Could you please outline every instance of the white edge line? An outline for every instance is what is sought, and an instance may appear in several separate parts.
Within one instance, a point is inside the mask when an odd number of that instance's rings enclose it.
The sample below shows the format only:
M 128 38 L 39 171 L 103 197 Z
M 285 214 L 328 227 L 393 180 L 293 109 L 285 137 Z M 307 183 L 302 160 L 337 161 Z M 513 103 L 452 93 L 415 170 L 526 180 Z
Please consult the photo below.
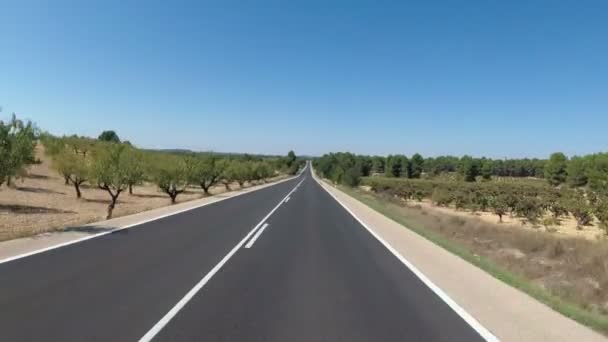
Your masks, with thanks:
M 135 227 L 151 222 L 199 208 L 225 200 L 237 197 L 249 193 L 273 186 L 291 180 L 295 179 L 300 176 L 292 177 L 277 181 L 265 187 L 235 194 L 234 196 L 217 198 L 212 201 L 166 214 L 123 226 L 99 233 L 69 241 L 68 241 L 40 249 L 28 252 L 5 258 L 0 260 L 0 264 L 9 262 L 41 253 L 81 242 L 113 233 L 118 231 Z M 85 226 L 89 226 L 92 224 L 84 225 Z
M 468 324 L 483 338 L 489 342 L 497 342 L 501 341 L 459 305 L 448 295 L 436 285 L 417 268 L 405 258 L 388 243 L 378 235 L 353 212 L 332 193 L 315 177 L 313 177 L 318 184 L 352 216 L 373 236 L 380 242 L 396 257 L 408 268 L 428 287 Z
M 290 196 L 294 192 L 293 188 L 260 222 L 216 265 L 187 293 L 184 297 L 147 332 L 144 336 L 139 339 L 139 342 L 147 342 L 152 340 L 170 321 L 204 286 L 223 266 L 242 246 L 275 211 L 284 203 L 284 199 Z M 300 185 L 304 180 L 304 179 L 297 184 Z
M 288 197 L 285 199 L 285 203 L 287 203 L 290 199 L 290 197 Z
M 265 223 L 249 241 L 245 246 L 244 248 L 251 248 L 252 246 L 259 237 L 263 232 L 269 224 L 267 223 Z

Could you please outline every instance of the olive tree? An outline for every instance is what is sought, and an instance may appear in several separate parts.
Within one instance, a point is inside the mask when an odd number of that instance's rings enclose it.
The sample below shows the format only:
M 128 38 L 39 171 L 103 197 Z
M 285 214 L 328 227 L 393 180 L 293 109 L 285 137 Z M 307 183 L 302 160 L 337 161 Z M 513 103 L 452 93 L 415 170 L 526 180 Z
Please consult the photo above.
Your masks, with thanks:
M 267 178 L 271 177 L 273 175 L 273 171 L 272 167 L 269 162 L 265 161 L 260 161 L 262 162 L 257 162 L 254 164 L 253 173 L 255 177 L 255 180 L 265 182 Z
M 13 114 L 10 121 L 6 122 L 0 121 L 0 186 L 5 182 L 10 185 L 13 177 L 17 177 L 25 175 L 27 166 L 35 162 L 36 129 L 31 122 L 24 122 L 20 120 Z
M 235 181 L 237 177 L 236 166 L 235 161 L 226 159 L 223 159 L 218 162 L 218 165 L 221 171 L 220 174 L 220 182 L 224 185 L 226 190 L 229 191 L 231 190 L 230 185 Z
M 124 150 L 125 156 L 126 169 L 127 173 L 126 174 L 128 186 L 128 191 L 129 195 L 133 195 L 133 186 L 141 184 L 144 181 L 146 165 L 143 153 L 140 151 L 133 148 L 128 145 L 124 145 L 128 147 Z
M 107 209 L 107 219 L 111 218 L 119 196 L 124 191 L 128 188 L 129 181 L 128 176 L 130 169 L 134 165 L 128 160 L 129 156 L 127 152 L 127 146 L 119 144 L 109 144 L 95 152 L 91 172 L 92 180 L 97 184 L 99 188 L 106 191 L 110 197 L 110 202 Z
M 86 182 L 90 175 L 90 157 L 77 152 L 69 148 L 65 147 L 52 157 L 52 167 L 66 178 L 66 184 L 72 184 L 75 190 L 77 199 L 82 197 L 80 188 L 82 184 Z
M 216 157 L 212 156 L 204 156 L 200 157 L 193 161 L 193 166 L 190 183 L 194 184 L 198 184 L 202 189 L 206 195 L 210 195 L 209 189 L 219 182 L 222 174 L 222 168 L 221 170 L 222 163 L 219 163 Z
M 251 163 L 246 161 L 238 161 L 234 160 L 231 164 L 233 171 L 234 180 L 238 183 L 241 188 L 244 186 L 245 182 L 252 180 L 252 174 Z
M 193 168 L 193 160 L 190 158 L 186 158 L 179 156 L 166 156 L 156 163 L 153 170 L 153 179 L 159 189 L 168 195 L 171 200 L 171 204 L 175 204 L 177 196 L 185 191 L 190 181 Z

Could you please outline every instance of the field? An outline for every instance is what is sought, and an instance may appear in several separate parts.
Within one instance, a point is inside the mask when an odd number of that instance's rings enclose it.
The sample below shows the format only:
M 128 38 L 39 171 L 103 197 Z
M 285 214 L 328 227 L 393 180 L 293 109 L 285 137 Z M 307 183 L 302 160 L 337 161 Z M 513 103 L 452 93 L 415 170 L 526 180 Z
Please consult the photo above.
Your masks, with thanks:
M 343 186 L 342 190 L 403 225 L 483 269 L 502 281 L 522 290 L 567 316 L 604 333 L 608 333 L 608 241 L 604 239 L 589 239 L 574 237 L 569 234 L 549 234 L 543 229 L 533 229 L 516 224 L 490 222 L 486 219 L 455 211 L 451 209 L 422 205 L 413 201 L 404 201 L 390 194 L 373 192 L 368 189 L 354 188 Z
M 109 198 L 107 192 L 86 184 L 81 185 L 82 198 L 77 199 L 73 185 L 65 185 L 64 178 L 51 168 L 51 159 L 45 155 L 43 146 L 39 144 L 36 148 L 36 156 L 40 163 L 30 165 L 24 178 L 16 180 L 11 187 L 3 186 L 0 190 L 0 240 L 4 240 L 33 235 L 86 223 L 98 221 L 105 219 Z M 131 214 L 163 206 L 170 205 L 170 199 L 168 195 L 160 191 L 155 184 L 145 183 L 133 186 L 133 195 L 124 194 L 119 197 L 114 213 L 114 217 Z M 203 197 L 204 194 L 200 187 L 191 186 L 176 198 L 178 203 Z M 225 186 L 221 184 L 211 187 L 210 194 L 218 194 L 226 191 Z M 235 182 L 230 186 L 234 189 L 239 189 L 239 184 Z M 273 178 L 275 180 L 284 176 Z
M 605 208 L 603 199 L 593 199 L 594 193 L 580 189 L 560 188 L 552 187 L 541 181 L 527 179 L 495 180 L 484 182 L 465 182 L 454 180 L 420 179 L 400 179 L 374 176 L 363 178 L 361 183 L 365 189 L 388 194 L 403 201 L 416 203 L 418 206 L 465 217 L 475 217 L 489 223 L 499 223 L 524 228 L 539 229 L 550 233 L 594 239 L 602 238 L 606 232 L 601 221 Z

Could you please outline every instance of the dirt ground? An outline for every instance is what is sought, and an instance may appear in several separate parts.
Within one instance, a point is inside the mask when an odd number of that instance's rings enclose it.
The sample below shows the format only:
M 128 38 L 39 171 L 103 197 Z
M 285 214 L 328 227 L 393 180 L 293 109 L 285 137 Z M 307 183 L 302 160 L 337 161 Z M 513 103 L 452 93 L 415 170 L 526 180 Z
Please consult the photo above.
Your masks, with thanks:
M 549 232 L 558 236 L 571 237 L 578 237 L 593 240 L 601 239 L 605 237 L 604 231 L 600 229 L 598 222 L 594 221 L 590 225 L 582 227 L 582 229 L 577 229 L 576 219 L 570 215 L 559 218 L 559 225 L 551 225 L 546 227 L 539 223 L 535 225 L 526 223 L 525 219 L 508 215 L 504 215 L 501 225 L 529 230 L 541 230 Z M 411 206 L 416 206 L 429 211 L 458 216 L 465 218 L 475 218 L 488 223 L 499 224 L 498 216 L 490 212 L 474 212 L 463 210 L 457 210 L 453 208 L 437 206 L 427 199 L 421 202 L 410 200 L 404 202 Z M 360 188 L 365 191 L 370 191 L 370 187 L 362 186 Z
M 15 181 L 11 188 L 4 185 L 0 188 L 0 241 L 47 232 L 81 224 L 104 220 L 109 199 L 107 192 L 85 184 L 81 187 L 82 199 L 77 199 L 74 187 L 70 185 L 65 185 L 64 180 L 60 175 L 50 168 L 50 161 L 39 146 L 37 157 L 41 159 L 41 164 L 32 165 L 28 172 L 28 176 L 23 179 Z M 152 183 L 134 187 L 134 194 L 130 195 L 126 192 L 122 193 L 112 216 L 117 217 L 170 205 L 170 200 L 167 195 L 159 191 Z M 177 197 L 177 203 L 193 200 L 203 197 L 203 190 L 193 187 Z M 211 189 L 211 194 L 225 193 L 225 187 L 221 185 Z M 231 187 L 238 190 L 238 183 Z

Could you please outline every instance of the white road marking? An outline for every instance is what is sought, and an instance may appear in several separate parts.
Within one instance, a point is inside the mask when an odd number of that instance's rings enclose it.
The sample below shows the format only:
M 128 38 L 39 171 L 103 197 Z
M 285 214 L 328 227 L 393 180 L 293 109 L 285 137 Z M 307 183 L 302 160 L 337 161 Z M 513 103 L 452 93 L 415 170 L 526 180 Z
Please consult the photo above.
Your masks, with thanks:
M 290 197 L 288 197 L 285 199 L 285 203 L 287 203 L 290 199 Z
M 295 188 L 294 188 L 252 229 L 237 245 L 232 248 L 229 253 L 202 278 L 185 296 L 142 337 L 140 338 L 139 342 L 147 342 L 152 340 L 177 314 L 206 284 L 246 242 L 258 229 L 284 202 L 285 198 L 289 197 L 294 192 Z M 305 180 L 303 179 L 298 183 L 297 187 Z
M 265 223 L 249 241 L 245 246 L 244 248 L 251 248 L 251 247 L 266 228 L 268 225 L 268 223 Z
M 142 225 L 146 223 L 162 219 L 171 216 L 179 214 L 215 203 L 240 196 L 249 193 L 273 186 L 285 182 L 294 178 L 286 178 L 288 179 L 281 180 L 262 188 L 246 192 L 238 193 L 233 196 L 229 197 L 216 198 L 215 200 L 192 207 L 147 219 L 99 233 L 68 241 L 33 251 L 20 254 L 0 260 L 0 264 L 23 258 L 40 253 L 74 244 L 113 233 L 122 230 L 131 228 Z
M 455 312 L 479 334 L 484 339 L 489 342 L 499 342 L 500 340 L 487 329 L 483 325 L 467 312 L 442 290 L 436 285 L 419 270 L 388 243 L 377 234 L 353 212 L 332 193 L 318 180 L 313 175 L 313 179 L 353 217 L 373 236 L 382 244 L 409 269 L 428 287 Z

